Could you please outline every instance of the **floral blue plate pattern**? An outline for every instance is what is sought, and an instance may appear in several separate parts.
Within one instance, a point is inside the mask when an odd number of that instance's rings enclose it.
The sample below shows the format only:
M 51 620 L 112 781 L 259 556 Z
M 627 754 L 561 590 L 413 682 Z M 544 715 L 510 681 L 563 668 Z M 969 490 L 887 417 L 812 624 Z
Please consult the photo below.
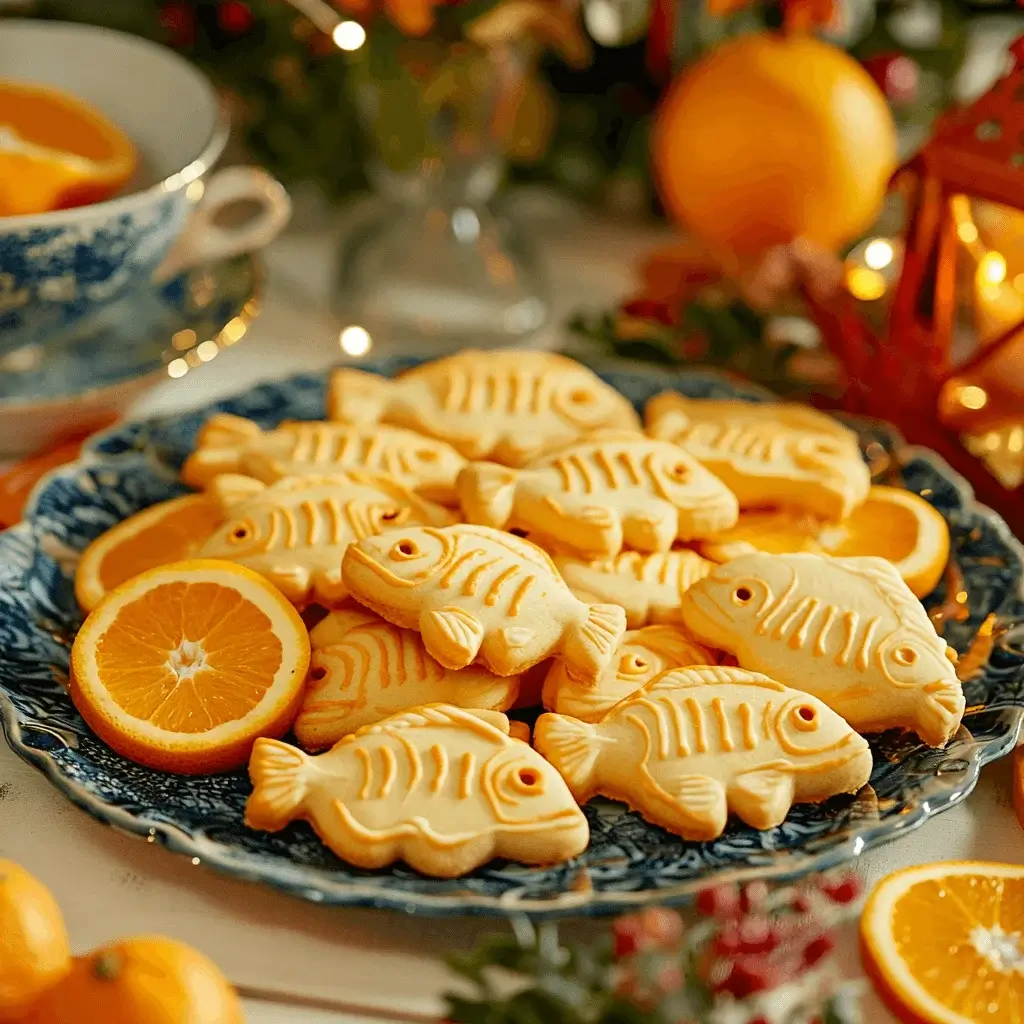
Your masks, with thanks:
M 586 810 L 593 834 L 585 855 L 562 866 L 537 870 L 497 861 L 458 881 L 430 880 L 401 866 L 373 873 L 345 866 L 319 843 L 308 826 L 299 823 L 274 836 L 247 830 L 241 820 L 249 785 L 243 772 L 187 779 L 131 765 L 90 734 L 64 693 L 70 643 L 81 618 L 71 588 L 79 551 L 105 528 L 148 505 L 183 492 L 175 474 L 210 409 L 159 421 L 124 425 L 95 438 L 79 462 L 54 473 L 39 486 L 23 523 L 0 536 L 0 709 L 7 738 L 16 753 L 43 771 L 70 800 L 104 822 L 154 840 L 226 874 L 262 882 L 319 903 L 379 907 L 431 915 L 528 912 L 548 916 L 613 912 L 651 900 L 682 900 L 711 879 L 788 878 L 839 864 L 884 841 L 894 839 L 963 799 L 974 788 L 981 766 L 1013 749 L 1024 713 L 1024 552 L 995 515 L 975 505 L 965 484 L 929 452 L 902 448 L 899 438 L 882 423 L 854 423 L 877 477 L 925 495 L 949 521 L 955 543 L 945 581 L 926 603 L 966 667 L 967 714 L 960 732 L 945 750 L 933 751 L 895 732 L 872 738 L 876 765 L 869 785 L 855 797 L 795 808 L 781 827 L 761 833 L 735 823 L 714 843 L 685 843 L 609 801 L 594 801 Z M 306 376 L 257 388 L 216 407 L 271 426 L 284 419 L 313 419 L 324 415 L 324 381 Z M 668 386 L 699 397 L 740 397 L 763 401 L 764 394 L 707 373 L 662 374 L 606 370 L 605 378 L 638 405 Z M 403 365 L 396 361 L 366 369 L 393 373 Z

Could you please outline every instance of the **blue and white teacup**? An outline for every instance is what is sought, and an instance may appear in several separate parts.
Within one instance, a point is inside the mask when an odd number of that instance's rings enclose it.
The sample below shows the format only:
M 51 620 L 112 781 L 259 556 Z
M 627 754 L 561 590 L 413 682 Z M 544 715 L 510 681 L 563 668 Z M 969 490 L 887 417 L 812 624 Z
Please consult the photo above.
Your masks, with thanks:
M 213 86 L 199 71 L 171 50 L 126 34 L 78 24 L 24 20 L 0 20 L 0 77 L 58 88 L 92 104 L 129 135 L 139 151 L 139 170 L 121 196 L 83 207 L 25 216 L 0 217 L 0 358 L 23 345 L 51 343 L 85 328 L 112 303 L 190 266 L 258 249 L 269 243 L 287 223 L 291 207 L 284 188 L 261 168 L 233 167 L 209 174 L 227 142 L 229 126 Z M 256 213 L 234 228 L 218 223 L 217 215 L 241 199 L 255 205 Z

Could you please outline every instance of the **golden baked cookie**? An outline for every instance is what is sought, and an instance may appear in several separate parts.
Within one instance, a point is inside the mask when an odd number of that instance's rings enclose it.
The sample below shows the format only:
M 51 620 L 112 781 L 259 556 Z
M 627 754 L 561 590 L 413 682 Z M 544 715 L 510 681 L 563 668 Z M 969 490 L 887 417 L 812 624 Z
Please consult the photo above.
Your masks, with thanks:
M 784 403 L 753 403 L 740 400 L 691 399 L 674 392 L 665 392 L 649 400 L 644 415 L 649 436 L 678 444 L 721 479 L 734 492 L 742 508 L 785 507 L 803 509 L 828 519 L 841 520 L 868 496 L 870 473 L 861 455 L 855 434 L 831 417 L 803 405 Z
M 608 427 L 641 432 L 640 420 L 630 403 L 589 369 L 561 355 L 538 351 L 466 351 L 407 370 L 395 380 L 352 369 L 339 369 L 332 374 L 328 406 L 330 419 L 359 424 L 382 422 L 408 427 L 447 442 L 468 459 L 487 459 L 518 467 L 548 446 L 572 441 L 594 430 Z
M 721 666 L 669 670 L 614 707 L 597 725 L 556 714 L 542 714 L 535 727 L 535 746 L 559 771 L 580 804 L 599 794 L 625 802 L 646 819 L 692 841 L 709 841 L 722 834 L 730 810 L 752 827 L 765 830 L 780 825 L 794 802 L 820 802 L 840 793 L 854 793 L 869 781 L 873 761 L 867 742 L 820 700 L 753 672 Z
M 446 668 L 461 669 L 477 660 L 501 677 L 521 673 L 551 655 L 562 657 L 570 674 L 584 683 L 594 683 L 610 663 L 626 625 L 622 608 L 611 604 L 586 605 L 571 594 L 547 553 L 521 538 L 482 526 L 460 524 L 445 528 L 420 528 L 396 531 L 382 537 L 366 538 L 347 549 L 342 564 L 343 579 L 353 597 L 394 624 L 420 631 L 427 651 Z
M 287 477 L 269 485 L 244 475 L 224 474 L 213 480 L 209 492 L 218 500 L 226 523 L 198 549 L 198 557 L 230 560 L 263 574 L 297 607 L 313 601 L 329 607 L 341 602 L 348 595 L 341 578 L 341 559 L 350 542 L 408 525 L 449 525 L 456 518 L 447 510 L 421 498 L 389 478 L 355 470 L 324 477 Z
M 228 414 L 214 414 L 200 431 L 195 451 L 186 459 L 181 479 L 190 486 L 203 490 L 221 473 L 240 473 L 270 483 L 287 476 L 320 475 L 351 469 L 360 469 L 388 476 L 431 499 L 447 504 L 453 503 L 455 478 L 466 461 L 453 449 L 442 442 L 400 428 L 379 426 L 363 427 L 321 422 L 288 422 L 264 432 L 254 421 Z
M 251 828 L 276 832 L 297 818 L 309 820 L 324 843 L 342 859 L 363 869 L 380 869 L 400 858 L 421 873 L 436 877 L 459 877 L 497 856 L 528 864 L 551 865 L 582 853 L 589 840 L 588 824 L 558 772 L 527 744 L 510 736 L 508 719 L 498 712 L 472 711 L 437 703 L 407 711 L 345 737 L 328 752 L 314 758 L 278 741 L 257 741 L 249 767 L 254 789 L 246 805 L 245 822 Z
M 467 520 L 496 528 L 519 527 L 543 542 L 590 557 L 611 557 L 625 547 L 641 551 L 668 551 L 675 541 L 709 536 L 734 524 L 739 513 L 735 496 L 717 478 L 677 446 L 636 435 L 605 431 L 547 454 L 518 470 L 491 463 L 471 463 L 458 475 L 457 486 L 460 505 Z
M 560 662 L 553 663 L 544 681 L 543 704 L 548 710 L 589 722 L 599 721 L 615 704 L 631 695 L 666 670 L 697 665 L 713 665 L 718 662 L 715 653 L 696 642 L 681 628 L 668 625 L 652 625 L 625 633 L 611 665 L 594 686 L 582 686 L 570 677 Z
M 576 596 L 587 603 L 617 603 L 625 610 L 628 625 L 632 630 L 651 623 L 679 623 L 682 596 L 688 587 L 712 571 L 715 564 L 690 549 L 648 554 L 624 552 L 611 559 L 589 561 L 565 555 L 554 555 L 554 561 L 562 577 Z
M 861 733 L 896 728 L 914 730 L 929 746 L 942 747 L 959 728 L 965 701 L 954 668 L 955 654 L 937 634 L 926 612 L 889 561 L 873 557 L 835 558 L 807 553 L 776 555 L 758 552 L 729 561 L 692 586 L 683 597 L 682 614 L 685 625 L 700 641 L 735 654 L 742 667 L 767 674 L 823 700 Z
M 428 655 L 418 634 L 386 622 L 373 613 L 357 606 L 333 611 L 310 632 L 312 652 L 308 686 L 293 729 L 301 745 L 308 750 L 320 750 L 332 745 L 344 736 L 409 708 L 431 703 L 447 703 L 462 707 L 502 711 L 512 706 L 519 691 L 519 676 L 501 678 L 475 665 L 455 672 L 445 668 Z

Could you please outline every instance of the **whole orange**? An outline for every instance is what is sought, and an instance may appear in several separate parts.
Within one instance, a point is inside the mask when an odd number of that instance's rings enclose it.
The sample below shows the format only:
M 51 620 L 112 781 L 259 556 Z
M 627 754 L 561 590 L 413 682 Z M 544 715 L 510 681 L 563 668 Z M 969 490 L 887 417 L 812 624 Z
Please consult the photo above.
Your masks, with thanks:
M 167 938 L 142 936 L 115 942 L 74 961 L 69 975 L 45 993 L 25 1019 L 23 1024 L 244 1024 L 244 1014 L 235 990 L 212 961 L 187 945 Z
M 898 159 L 895 126 L 883 94 L 862 66 L 837 47 L 805 35 L 765 32 L 745 35 L 720 45 L 677 79 L 669 89 L 657 114 L 652 140 L 654 176 L 667 211 L 713 247 L 749 257 L 801 237 L 831 250 L 853 240 L 873 222 Z
M 45 886 L 22 868 L 10 861 L 0 859 L 0 1022 L 20 1020 L 25 1011 L 47 988 L 60 980 L 70 968 L 69 941 L 61 912 L 53 896 Z

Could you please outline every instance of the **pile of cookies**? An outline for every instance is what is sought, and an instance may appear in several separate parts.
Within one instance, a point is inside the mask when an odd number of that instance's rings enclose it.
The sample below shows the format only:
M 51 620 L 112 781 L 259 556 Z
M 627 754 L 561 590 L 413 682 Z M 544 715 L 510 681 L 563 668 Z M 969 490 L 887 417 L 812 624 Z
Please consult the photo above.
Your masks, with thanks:
M 957 731 L 965 706 L 952 654 L 916 598 L 936 584 L 949 547 L 944 520 L 921 498 L 872 485 L 853 432 L 821 413 L 793 405 L 697 400 L 666 392 L 648 402 L 643 425 L 628 401 L 580 364 L 550 353 L 466 351 L 388 379 L 348 368 L 333 374 L 326 422 L 287 423 L 268 431 L 232 415 L 211 416 L 183 470 L 183 480 L 213 500 L 218 520 L 188 551 L 201 559 L 235 562 L 267 579 L 311 623 L 309 674 L 290 727 L 302 750 L 264 734 L 252 746 L 247 824 L 271 831 L 303 817 L 340 857 L 373 869 L 400 859 L 429 875 L 456 877 L 497 855 L 540 865 L 579 855 L 589 840 L 580 805 L 600 794 L 619 800 L 688 841 L 720 836 L 730 812 L 759 830 L 780 824 L 794 801 L 818 802 L 865 786 L 873 763 L 863 733 L 901 727 L 940 747 Z M 503 712 L 544 704 L 533 732 Z M 188 638 L 192 669 L 203 638 Z

